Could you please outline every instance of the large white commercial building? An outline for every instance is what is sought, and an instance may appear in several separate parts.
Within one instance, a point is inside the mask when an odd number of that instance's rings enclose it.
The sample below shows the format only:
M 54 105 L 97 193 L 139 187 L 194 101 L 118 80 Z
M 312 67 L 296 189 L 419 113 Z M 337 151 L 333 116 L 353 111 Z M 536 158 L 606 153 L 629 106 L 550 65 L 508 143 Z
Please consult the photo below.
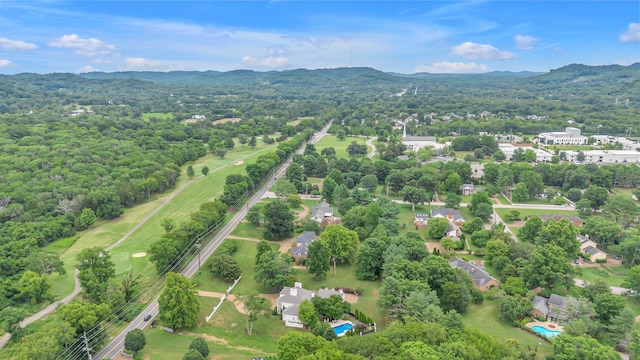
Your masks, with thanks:
M 536 162 L 551 162 L 553 156 L 554 155 L 550 153 L 541 149 L 537 149 L 532 147 L 517 147 L 511 144 L 507 143 L 499 143 L 499 149 L 504 153 L 507 160 L 512 160 L 515 150 L 519 148 L 525 151 L 529 149 L 535 152 L 536 156 Z
M 540 133 L 538 136 L 538 143 L 546 145 L 586 145 L 588 142 L 588 138 L 581 135 L 581 130 L 577 128 L 571 127 L 566 127 L 564 132 L 550 132 Z
M 622 150 L 635 150 L 640 147 L 640 144 L 634 141 L 628 139 L 624 137 L 619 137 L 607 135 L 592 135 L 591 138 L 593 138 L 596 144 L 601 145 L 611 145 L 622 144 Z
M 587 164 L 612 163 L 627 163 L 640 164 L 640 152 L 633 150 L 590 150 L 581 152 L 584 154 L 584 161 L 581 162 Z M 580 151 L 563 151 L 566 160 L 570 162 L 579 163 L 578 156 Z
M 443 143 L 438 143 L 435 136 L 406 136 L 406 125 L 405 123 L 403 130 L 402 144 L 406 146 L 408 151 L 412 151 L 416 152 L 422 148 L 427 147 L 431 147 L 435 150 L 440 154 L 447 147 L 451 145 L 451 142 Z

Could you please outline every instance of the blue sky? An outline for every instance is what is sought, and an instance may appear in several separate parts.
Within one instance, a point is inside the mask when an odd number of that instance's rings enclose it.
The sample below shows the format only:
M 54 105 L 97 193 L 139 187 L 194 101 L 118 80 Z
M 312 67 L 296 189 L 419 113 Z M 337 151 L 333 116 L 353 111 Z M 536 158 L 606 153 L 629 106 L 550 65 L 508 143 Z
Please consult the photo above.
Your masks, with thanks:
M 363 66 L 394 72 L 472 73 L 494 71 L 546 71 L 573 63 L 593 65 L 618 64 L 627 65 L 640 61 L 640 1 L 349 1 L 128 1 L 0 0 L 0 73 L 9 74 L 25 72 L 37 73 L 140 70 L 166 71 L 175 70 L 218 70 L 250 69 L 260 71 L 305 68 L 309 69 Z

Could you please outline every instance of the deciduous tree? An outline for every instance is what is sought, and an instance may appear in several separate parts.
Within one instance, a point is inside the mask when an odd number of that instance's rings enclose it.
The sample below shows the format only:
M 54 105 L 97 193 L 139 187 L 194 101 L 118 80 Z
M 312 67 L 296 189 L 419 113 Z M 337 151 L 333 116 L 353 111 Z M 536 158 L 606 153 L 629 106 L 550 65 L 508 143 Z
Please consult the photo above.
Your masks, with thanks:
M 180 328 L 191 327 L 195 325 L 201 304 L 194 285 L 191 280 L 180 274 L 170 272 L 166 275 L 164 288 L 158 299 L 159 312 L 159 316 L 162 322 L 173 329 Z
M 331 260 L 331 256 L 328 249 L 322 241 L 312 241 L 308 246 L 308 252 L 307 259 L 305 263 L 309 274 L 314 275 L 315 279 L 320 279 L 324 278 L 330 269 Z
M 270 302 L 267 299 L 260 297 L 258 293 L 255 291 L 246 295 L 242 295 L 238 296 L 239 300 L 242 304 L 245 315 L 245 321 L 248 335 L 251 336 L 252 334 L 254 323 L 258 319 L 260 315 L 266 315 L 271 306 Z
M 320 239 L 327 248 L 334 264 L 334 276 L 336 273 L 336 265 L 338 262 L 343 263 L 349 263 L 354 262 L 359 242 L 359 238 L 357 233 L 340 225 L 328 225 L 320 236 Z
M 124 346 L 125 350 L 133 352 L 135 354 L 146 346 L 146 338 L 142 330 L 138 329 L 135 329 L 128 332 L 125 338 Z
M 82 250 L 76 257 L 78 263 L 76 267 L 79 271 L 78 277 L 81 285 L 84 290 L 87 297 L 92 301 L 96 303 L 100 303 L 107 286 L 110 279 L 115 276 L 115 265 L 111 260 L 111 256 L 109 252 L 99 247 L 90 247 Z
M 273 201 L 264 206 L 263 215 L 264 213 L 264 230 L 263 235 L 266 240 L 281 240 L 290 236 L 293 234 L 293 216 L 287 205 L 281 201 Z

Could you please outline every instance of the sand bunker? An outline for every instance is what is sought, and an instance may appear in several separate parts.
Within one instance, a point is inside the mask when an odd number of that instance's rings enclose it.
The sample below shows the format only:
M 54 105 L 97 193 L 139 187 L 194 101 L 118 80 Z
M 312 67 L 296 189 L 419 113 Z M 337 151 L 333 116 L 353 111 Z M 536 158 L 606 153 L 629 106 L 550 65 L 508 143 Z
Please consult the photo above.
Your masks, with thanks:
M 135 258 L 145 257 L 148 254 L 144 252 L 139 252 L 141 253 L 135 253 L 131 256 Z
M 242 160 L 240 160 L 234 163 L 232 164 L 235 165 L 241 165 L 245 162 Z

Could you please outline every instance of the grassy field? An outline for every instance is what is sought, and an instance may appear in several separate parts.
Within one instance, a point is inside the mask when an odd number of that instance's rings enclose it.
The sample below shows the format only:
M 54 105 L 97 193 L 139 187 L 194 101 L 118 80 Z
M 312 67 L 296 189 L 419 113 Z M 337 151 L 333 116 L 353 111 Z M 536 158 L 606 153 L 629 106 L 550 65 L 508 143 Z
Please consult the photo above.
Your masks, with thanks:
M 605 266 L 601 265 L 596 267 L 582 267 L 581 269 L 582 275 L 577 277 L 581 279 L 591 283 L 601 280 L 610 286 L 616 286 L 620 287 L 625 279 L 626 278 L 628 269 L 623 266 Z
M 257 242 L 248 241 L 233 239 L 226 239 L 225 242 L 232 242 L 237 245 L 238 249 L 233 256 L 236 261 L 239 265 L 241 269 L 243 277 L 238 283 L 232 292 L 235 294 L 246 294 L 256 289 L 260 293 L 274 293 L 273 289 L 263 287 L 254 280 L 254 271 Z M 202 272 L 195 275 L 193 279 L 198 285 L 199 290 L 218 292 L 224 292 L 231 284 L 214 278 L 210 275 L 209 270 L 210 258 L 202 267 Z M 278 251 L 280 245 L 276 242 L 271 242 L 273 251 Z M 214 255 L 219 254 L 219 249 Z
M 551 344 L 543 340 L 537 336 L 512 326 L 507 322 L 500 320 L 499 310 L 500 300 L 485 300 L 482 305 L 471 304 L 466 313 L 463 315 L 464 325 L 475 328 L 486 334 L 503 342 L 511 338 L 518 340 L 525 349 L 529 346 L 538 348 L 538 354 L 537 359 L 543 359 L 548 355 L 553 354 Z
M 153 117 L 153 118 L 162 119 L 173 119 L 174 115 L 171 113 L 159 113 L 155 112 L 157 113 L 143 113 L 142 115 L 142 119 L 147 120 Z
M 513 210 L 519 211 L 522 219 L 528 216 L 549 214 L 570 215 L 577 216 L 577 212 L 572 210 L 564 210 L 564 207 L 558 205 L 558 210 L 533 209 L 523 208 L 515 209 L 499 208 L 494 210 L 502 217 L 508 214 Z
M 213 299 L 209 298 L 210 302 L 209 306 L 203 306 L 199 322 L 197 327 L 191 330 L 193 334 L 200 334 L 205 335 L 205 337 L 221 339 L 218 343 L 226 343 L 227 350 L 233 351 L 242 351 L 246 354 L 268 356 L 275 356 L 277 352 L 277 341 L 281 336 L 290 331 L 299 331 L 294 329 L 285 327 L 279 316 L 275 316 L 270 313 L 257 319 L 254 323 L 252 336 L 248 336 L 245 323 L 245 316 L 237 311 L 236 307 L 229 301 L 224 302 L 207 324 L 204 320 L 204 316 L 208 315 L 214 305 L 217 304 L 217 299 Z M 243 357 L 229 357 L 229 359 L 250 359 L 251 356 Z M 223 354 L 227 354 L 226 350 Z
M 230 152 L 223 160 L 209 155 L 200 159 L 193 164 L 196 174 L 200 173 L 201 166 L 207 165 L 211 170 L 208 176 L 198 178 L 171 201 L 170 205 L 164 207 L 120 245 L 113 249 L 112 254 L 119 252 L 133 254 L 147 251 L 149 245 L 164 232 L 161 223 L 164 218 L 172 218 L 178 224 L 189 216 L 191 212 L 197 210 L 202 202 L 215 200 L 222 193 L 226 176 L 230 174 L 243 174 L 245 168 L 244 164 L 253 162 L 259 156 L 266 151 L 270 151 L 274 146 L 260 146 L 253 150 L 249 147 L 239 147 Z M 147 202 L 126 210 L 119 218 L 108 221 L 101 221 L 84 232 L 80 233 L 78 238 L 61 256 L 68 274 L 52 276 L 52 293 L 56 299 L 71 293 L 73 286 L 73 269 L 76 263 L 75 257 L 82 249 L 92 246 L 107 247 L 115 242 L 142 220 L 171 195 L 171 193 L 166 193 L 153 196 Z M 142 282 L 147 283 L 156 279 L 156 272 L 152 264 L 148 261 L 148 257 L 129 258 L 134 273 L 139 273 L 143 275 Z M 188 182 L 185 166 L 176 188 Z
M 614 193 L 611 195 L 621 194 L 626 196 L 630 198 L 632 198 L 633 191 L 634 193 L 636 189 L 628 188 L 614 188 L 612 192 Z
M 366 138 L 360 137 L 347 137 L 343 140 L 339 141 L 335 135 L 327 135 L 319 141 L 315 146 L 318 153 L 320 153 L 323 148 L 332 147 L 336 150 L 336 157 L 341 158 L 350 158 L 346 150 L 349 145 L 354 141 L 362 145 L 366 143 Z M 368 148 L 367 153 L 371 152 L 371 148 Z

